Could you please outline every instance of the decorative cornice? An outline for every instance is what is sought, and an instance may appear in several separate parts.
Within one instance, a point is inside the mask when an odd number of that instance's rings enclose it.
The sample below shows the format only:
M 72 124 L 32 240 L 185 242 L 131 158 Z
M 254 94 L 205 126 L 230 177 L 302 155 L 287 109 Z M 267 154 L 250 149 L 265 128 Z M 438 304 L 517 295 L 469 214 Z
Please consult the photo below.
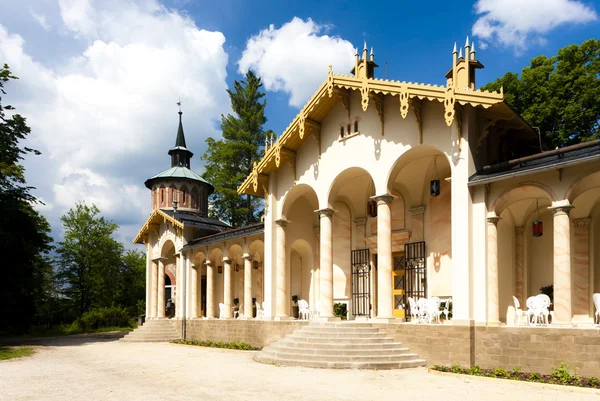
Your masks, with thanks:
M 314 212 L 316 212 L 320 215 L 318 216 L 323 216 L 332 217 L 335 212 L 335 210 L 330 208 L 326 208 L 324 209 L 317 210 Z
M 579 219 L 573 220 L 575 227 L 587 227 L 589 226 L 591 222 L 591 218 L 581 218 Z
M 410 214 L 413 216 L 418 216 L 423 215 L 425 210 L 425 205 L 409 209 Z

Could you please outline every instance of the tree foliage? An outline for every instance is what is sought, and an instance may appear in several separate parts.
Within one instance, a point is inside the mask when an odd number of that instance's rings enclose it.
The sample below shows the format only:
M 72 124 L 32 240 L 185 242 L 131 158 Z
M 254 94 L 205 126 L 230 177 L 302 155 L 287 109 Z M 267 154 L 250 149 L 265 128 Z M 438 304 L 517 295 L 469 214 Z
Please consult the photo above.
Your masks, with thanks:
M 99 215 L 100 211 L 95 205 L 88 206 L 84 203 L 79 203 L 62 218 L 64 233 L 64 240 L 58 243 L 56 250 L 58 255 L 56 259 L 59 279 L 66 297 L 72 301 L 74 307 L 81 314 L 95 307 L 110 306 L 117 303 L 117 291 L 115 290 L 119 283 L 121 268 L 121 256 L 123 252 L 123 245 L 112 237 L 119 226 Z
M 528 122 L 539 129 L 546 141 L 554 146 L 562 146 L 600 138 L 600 40 L 589 39 L 580 45 L 573 44 L 560 49 L 556 56 L 548 57 L 541 55 L 532 59 L 530 65 L 523 68 L 520 75 L 510 72 L 480 89 L 486 90 L 498 90 L 503 87 L 506 101 Z
M 24 117 L 15 113 L 12 106 L 2 104 L 5 83 L 16 78 L 5 63 L 0 70 L 0 251 L 3 256 L 5 286 L 0 293 L 0 303 L 3 311 L 0 315 L 0 331 L 24 331 L 31 325 L 39 308 L 44 304 L 48 296 L 47 285 L 52 276 L 52 270 L 46 253 L 51 250 L 50 225 L 31 205 L 38 201 L 31 193 L 32 188 L 27 186 L 22 161 L 27 153 L 39 154 L 38 151 L 22 146 L 21 143 L 31 131 Z
M 213 217 L 223 220 L 236 227 L 258 222 L 262 200 L 247 195 L 243 197 L 238 195 L 237 188 L 252 171 L 253 163 L 260 159 L 266 135 L 271 133 L 265 132 L 263 127 L 267 120 L 265 116 L 266 100 L 262 100 L 265 95 L 261 90 L 262 82 L 252 71 L 248 71 L 245 81 L 235 81 L 233 90 L 228 90 L 234 114 L 222 115 L 221 127 L 223 139 L 219 140 L 212 138 L 207 138 L 208 149 L 201 159 L 206 161 L 206 170 L 202 177 L 215 186 L 215 192 L 211 196 L 212 205 L 211 212 Z

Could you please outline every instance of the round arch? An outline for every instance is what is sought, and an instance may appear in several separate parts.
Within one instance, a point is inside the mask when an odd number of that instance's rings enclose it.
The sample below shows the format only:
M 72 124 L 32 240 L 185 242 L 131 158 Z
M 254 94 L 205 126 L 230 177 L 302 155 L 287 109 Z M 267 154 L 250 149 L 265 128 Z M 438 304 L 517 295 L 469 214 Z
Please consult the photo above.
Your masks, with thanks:
M 565 194 L 564 200 L 565 198 L 572 204 L 578 196 L 589 190 L 600 186 L 600 167 L 597 167 L 583 174 L 576 178 L 574 182 L 570 185 Z
M 165 235 L 161 240 L 159 246 L 160 252 L 160 256 L 165 258 L 168 254 L 175 253 L 175 242 L 173 238 L 170 238 L 170 235 Z
M 284 197 L 281 203 L 281 209 L 279 214 L 283 220 L 290 214 L 290 209 L 296 200 L 302 197 L 306 198 L 310 205 L 313 206 L 316 211 L 319 207 L 319 203 L 317 194 L 313 187 L 307 184 L 299 184 L 292 187 L 287 193 Z
M 373 178 L 369 172 L 361 167 L 351 167 L 342 171 L 334 178 L 329 187 L 326 200 L 328 208 L 333 208 L 335 201 L 343 201 L 350 209 L 351 213 L 358 215 L 361 213 L 357 212 L 364 206 L 366 209 L 366 202 L 368 202 L 371 196 L 377 195 L 375 185 Z M 353 185 L 348 185 L 350 181 Z
M 552 190 L 543 184 L 536 182 L 523 182 L 525 183 L 520 183 L 504 190 L 495 200 L 492 206 L 491 210 L 495 212 L 498 216 L 508 207 L 512 204 L 527 199 L 547 199 L 551 202 L 556 201 L 556 198 Z

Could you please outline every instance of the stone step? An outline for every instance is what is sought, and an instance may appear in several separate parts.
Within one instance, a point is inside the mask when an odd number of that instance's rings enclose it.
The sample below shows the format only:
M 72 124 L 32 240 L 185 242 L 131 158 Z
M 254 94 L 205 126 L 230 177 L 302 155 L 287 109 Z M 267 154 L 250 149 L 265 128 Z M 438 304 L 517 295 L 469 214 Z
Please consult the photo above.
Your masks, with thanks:
M 274 343 L 262 349 L 275 352 L 294 353 L 308 355 L 335 356 L 337 355 L 350 356 L 354 355 L 358 356 L 363 355 L 401 355 L 409 353 L 409 348 L 399 347 L 396 348 L 382 349 L 364 348 L 360 349 L 352 348 L 344 349 L 318 348 L 303 348 L 286 346 L 285 344 Z
M 354 336 L 348 337 L 334 337 L 330 335 L 325 337 L 307 336 L 303 334 L 297 333 L 293 333 L 285 338 L 289 338 L 296 342 L 304 342 L 316 344 L 329 343 L 339 343 L 343 341 L 345 343 L 390 343 L 394 341 L 392 338 L 383 336 L 379 337 L 358 337 Z
M 385 338 L 387 334 L 379 332 L 338 332 L 320 332 L 316 331 L 310 332 L 299 330 L 293 334 L 298 337 L 311 338 L 335 338 L 339 339 L 346 338 L 360 339 Z
M 311 322 L 307 327 L 333 328 L 340 328 L 344 329 L 351 328 L 358 328 L 373 327 L 371 323 L 353 322 Z
M 262 350 L 262 354 L 266 357 L 270 357 L 276 359 L 286 359 L 308 361 L 321 361 L 326 360 L 329 362 L 398 362 L 417 359 L 417 354 L 404 353 L 396 355 L 309 355 L 291 352 L 283 352 L 271 350 L 267 348 Z
M 131 332 L 120 340 L 124 342 L 169 342 L 180 338 L 176 329 L 175 328 L 174 323 L 168 320 L 149 320 L 142 326 Z
M 305 326 L 297 331 L 299 333 L 333 333 L 335 334 L 339 333 L 343 333 L 354 334 L 352 333 L 360 334 L 381 333 L 377 328 L 368 327 L 362 328 L 351 328 L 347 329 L 335 328 L 317 328 L 309 326 Z
M 284 366 L 297 366 L 317 368 L 350 369 L 393 369 L 410 368 L 422 366 L 425 366 L 426 361 L 421 359 L 408 360 L 396 362 L 383 361 L 381 362 L 333 362 L 324 360 L 318 361 L 307 361 L 295 359 L 285 359 L 266 357 L 257 352 L 254 357 L 254 359 L 259 362 Z
M 341 342 L 338 340 L 332 343 L 326 342 L 319 343 L 303 341 L 294 341 L 296 339 L 288 337 L 278 341 L 279 344 L 299 348 L 328 349 L 389 349 L 401 347 L 401 343 L 391 342 Z

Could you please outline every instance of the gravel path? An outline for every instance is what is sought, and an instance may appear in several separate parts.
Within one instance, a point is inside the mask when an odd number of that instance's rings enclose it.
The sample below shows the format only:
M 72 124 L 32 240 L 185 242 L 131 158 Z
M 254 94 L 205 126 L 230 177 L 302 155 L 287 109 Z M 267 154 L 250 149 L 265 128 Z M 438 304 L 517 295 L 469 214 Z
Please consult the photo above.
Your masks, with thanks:
M 37 353 L 32 357 L 0 362 L 0 400 L 86 400 L 145 400 L 228 400 L 281 401 L 291 399 L 296 401 L 309 400 L 439 400 L 577 400 L 600 400 L 599 395 L 536 387 L 516 382 L 429 374 L 425 368 L 391 371 L 362 371 L 326 370 L 276 366 L 259 364 L 252 360 L 252 352 L 224 350 L 167 344 L 123 343 L 107 340 L 97 342 L 87 341 L 64 341 L 37 346 Z

